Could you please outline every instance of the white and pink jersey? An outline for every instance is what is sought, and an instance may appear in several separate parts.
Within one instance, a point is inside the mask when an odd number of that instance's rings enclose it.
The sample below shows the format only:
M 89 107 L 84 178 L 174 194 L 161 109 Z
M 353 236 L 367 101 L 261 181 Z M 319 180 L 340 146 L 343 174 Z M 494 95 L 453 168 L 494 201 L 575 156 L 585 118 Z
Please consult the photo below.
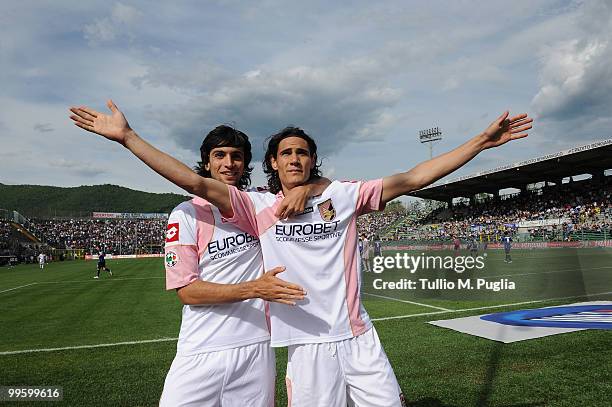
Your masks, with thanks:
M 262 257 L 259 240 L 255 237 L 222 220 L 218 209 L 201 198 L 195 198 L 176 207 L 169 216 L 165 248 L 166 286 L 167 290 L 179 288 L 199 279 L 209 282 L 224 284 L 233 284 L 257 279 L 263 274 Z M 184 305 L 182 315 L 182 320 L 177 348 L 177 355 L 190 355 L 233 348 L 269 340 L 270 336 L 263 299 L 250 299 L 240 302 L 225 304 L 194 306 Z
M 264 258 L 265 268 L 270 269 L 277 266 L 286 266 L 286 271 L 277 277 L 302 286 L 307 292 L 307 296 L 294 307 L 270 302 L 271 344 L 276 347 L 298 344 L 332 342 L 361 335 L 371 327 L 370 319 L 361 302 L 360 295 L 361 275 L 356 222 L 358 215 L 381 209 L 382 179 L 368 182 L 332 182 L 322 195 L 310 199 L 304 212 L 287 220 L 280 220 L 273 215 L 282 198 L 282 194 L 244 192 L 230 186 L 230 193 L 234 214 L 232 221 L 243 230 L 260 237 Z

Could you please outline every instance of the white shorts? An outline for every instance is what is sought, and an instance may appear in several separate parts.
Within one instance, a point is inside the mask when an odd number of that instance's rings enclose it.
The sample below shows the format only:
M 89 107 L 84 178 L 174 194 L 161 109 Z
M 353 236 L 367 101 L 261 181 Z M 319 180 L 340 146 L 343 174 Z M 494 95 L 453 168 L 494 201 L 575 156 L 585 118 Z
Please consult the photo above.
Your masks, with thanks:
M 222 407 L 273 407 L 275 392 L 275 354 L 268 341 L 221 351 L 211 352 L 188 356 L 176 356 L 167 375 L 159 405 L 165 407 L 194 407 L 199 406 Z
M 377 335 L 376 331 L 374 327 L 360 336 L 340 341 L 324 343 L 297 345 L 289 346 L 286 383 L 289 407 L 323 406 L 330 407 L 362 406 L 391 407 L 405 406 L 402 393 L 390 364 Z

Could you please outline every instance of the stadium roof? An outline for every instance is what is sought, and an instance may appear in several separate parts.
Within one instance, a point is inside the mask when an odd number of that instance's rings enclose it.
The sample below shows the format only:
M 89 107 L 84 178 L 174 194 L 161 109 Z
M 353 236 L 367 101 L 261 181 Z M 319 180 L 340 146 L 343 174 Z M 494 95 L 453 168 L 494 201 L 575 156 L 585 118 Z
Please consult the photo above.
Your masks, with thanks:
M 430 186 L 414 192 L 409 195 L 421 198 L 445 201 L 458 197 L 470 197 L 483 192 L 495 194 L 501 189 L 512 188 L 522 189 L 529 184 L 545 181 L 557 182 L 566 177 L 584 174 L 598 174 L 612 167 L 612 139 L 608 139 L 589 144 L 507 165 L 446 181 L 436 183 Z

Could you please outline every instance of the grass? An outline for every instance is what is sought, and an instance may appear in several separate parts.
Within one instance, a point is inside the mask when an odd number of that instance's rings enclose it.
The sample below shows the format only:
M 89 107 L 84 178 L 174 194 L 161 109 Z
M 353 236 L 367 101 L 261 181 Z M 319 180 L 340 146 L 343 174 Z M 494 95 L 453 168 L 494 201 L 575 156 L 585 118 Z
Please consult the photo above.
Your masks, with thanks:
M 608 330 L 590 330 L 507 344 L 498 343 L 430 325 L 428 321 L 525 308 L 555 305 L 594 299 L 612 299 L 612 295 L 593 295 L 612 291 L 612 252 L 608 249 L 550 249 L 513 252 L 513 264 L 505 264 L 501 251 L 490 251 L 484 270 L 459 275 L 438 270 L 425 270 L 412 275 L 403 270 L 389 270 L 380 274 L 366 273 L 363 280 L 364 303 L 371 316 L 410 406 L 606 406 L 612 393 L 612 332 Z M 31 385 L 64 386 L 64 400 L 60 405 L 83 406 L 157 406 L 166 373 L 174 356 L 182 308 L 175 294 L 164 290 L 164 272 L 160 259 L 108 261 L 115 275 L 92 280 L 96 263 L 79 261 L 51 263 L 41 272 L 36 265 L 23 265 L 12 269 L 0 268 L 0 385 Z M 516 283 L 516 289 L 498 292 L 479 290 L 376 290 L 372 287 L 374 278 L 387 281 L 422 278 L 455 280 L 468 277 L 492 279 L 506 278 Z M 277 406 L 286 405 L 284 382 L 286 350 L 280 348 L 277 352 Z M 100 347 L 9 354 L 5 352 L 157 340 L 163 341 Z M 461 311 L 465 309 L 500 306 L 489 310 Z M 24 406 L 37 403 L 18 402 L 13 404 Z M 528 301 L 540 301 L 521 305 L 509 305 Z

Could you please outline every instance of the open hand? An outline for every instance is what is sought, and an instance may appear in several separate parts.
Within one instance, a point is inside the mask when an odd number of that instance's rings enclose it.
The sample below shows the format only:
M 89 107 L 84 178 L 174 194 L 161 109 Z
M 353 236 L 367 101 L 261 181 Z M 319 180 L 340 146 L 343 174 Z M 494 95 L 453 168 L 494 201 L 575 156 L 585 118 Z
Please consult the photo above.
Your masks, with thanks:
M 520 114 L 510 118 L 508 118 L 510 112 L 506 111 L 495 120 L 482 134 L 484 149 L 501 146 L 509 141 L 523 138 L 529 135 L 525 132 L 532 128 L 533 119 L 529 118 L 527 114 Z
M 276 302 L 291 305 L 295 305 L 295 300 L 303 300 L 306 293 L 300 286 L 285 281 L 276 277 L 276 275 L 286 270 L 284 267 L 276 267 L 263 275 L 252 283 L 258 298 L 261 298 L 267 301 Z
M 111 111 L 110 115 L 104 114 L 84 106 L 78 107 L 71 107 L 70 110 L 73 114 L 70 117 L 73 121 L 75 125 L 89 131 L 103 136 L 108 139 L 119 143 L 125 145 L 126 139 L 132 130 L 124 115 L 111 100 L 107 100 L 107 105 Z

